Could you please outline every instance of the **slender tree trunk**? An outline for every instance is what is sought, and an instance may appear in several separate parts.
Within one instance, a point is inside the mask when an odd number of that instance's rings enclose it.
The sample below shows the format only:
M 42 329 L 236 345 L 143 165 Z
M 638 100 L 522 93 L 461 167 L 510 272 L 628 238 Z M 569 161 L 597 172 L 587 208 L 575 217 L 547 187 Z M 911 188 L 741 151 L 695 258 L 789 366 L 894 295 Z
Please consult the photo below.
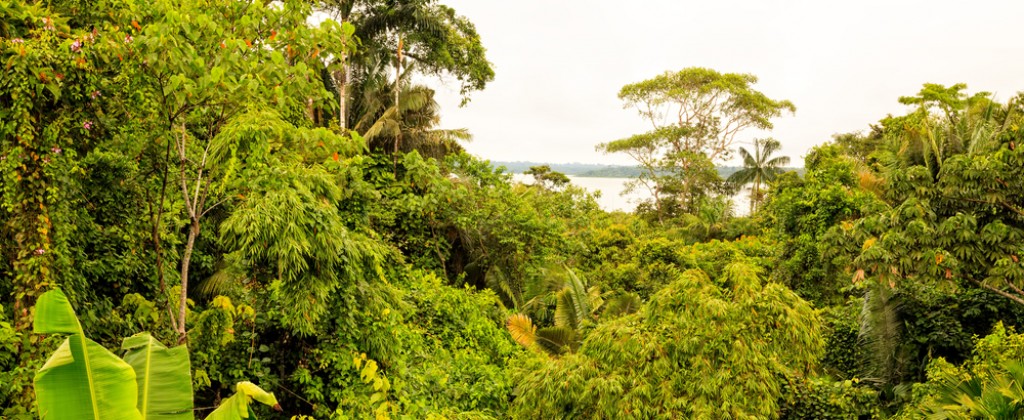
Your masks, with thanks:
M 181 263 L 181 286 L 178 321 L 179 344 L 186 341 L 187 335 L 185 319 L 186 319 L 187 303 L 188 277 L 189 273 L 190 261 L 194 247 L 195 242 L 200 230 L 200 226 L 198 218 L 193 218 L 190 227 Z
M 151 234 L 151 239 L 153 243 L 156 261 L 156 267 L 159 286 L 160 299 L 164 300 L 164 306 L 168 313 L 173 329 L 177 332 L 178 326 L 167 292 L 162 251 L 162 243 L 160 235 L 160 227 L 166 194 L 170 160 L 171 158 L 171 146 L 172 140 L 168 139 L 165 155 L 165 166 L 162 174 L 160 195 L 154 212 L 151 208 L 151 221 L 152 225 Z
M 336 78 L 338 81 L 339 103 L 339 126 L 342 133 L 344 133 L 347 129 L 347 91 L 348 69 L 348 64 L 344 62 L 342 70 L 338 72 L 338 76 Z
M 750 203 L 749 204 L 750 208 L 749 215 L 753 215 L 756 207 L 755 204 L 758 199 L 758 195 L 760 179 L 759 176 L 755 176 L 754 184 L 752 187 Z
M 396 121 L 399 126 L 399 128 L 395 137 L 393 155 L 393 171 L 397 174 L 397 156 L 399 151 L 402 134 L 401 127 L 400 93 L 401 86 L 400 82 L 401 78 L 402 56 L 402 52 L 403 42 L 401 37 L 399 37 L 398 46 L 396 52 L 396 74 L 394 98 L 394 104 L 396 113 Z
M 350 69 L 348 61 L 347 53 L 343 51 L 341 58 L 342 69 L 334 76 L 338 85 L 339 99 L 339 124 L 340 130 L 344 135 L 347 128 L 347 82 L 350 76 Z M 339 20 L 343 26 L 346 22 L 346 18 L 343 13 L 339 13 L 341 16 Z M 347 43 L 347 39 L 343 38 L 343 45 Z

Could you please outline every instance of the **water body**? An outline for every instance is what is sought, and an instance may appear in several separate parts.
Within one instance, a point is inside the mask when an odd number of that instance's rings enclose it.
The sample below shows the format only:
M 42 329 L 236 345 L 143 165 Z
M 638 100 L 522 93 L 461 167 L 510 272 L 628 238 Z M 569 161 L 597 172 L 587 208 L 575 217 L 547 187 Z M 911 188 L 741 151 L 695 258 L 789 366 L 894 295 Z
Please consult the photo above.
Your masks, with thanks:
M 625 184 L 630 178 L 610 178 L 569 176 L 572 184 L 586 189 L 592 192 L 601 192 L 597 200 L 601 208 L 607 211 L 617 211 L 632 212 L 638 203 L 651 197 L 651 195 L 647 190 L 640 188 L 627 195 L 622 194 L 625 190 Z M 735 216 L 745 216 L 749 211 L 749 189 L 745 188 L 732 198 Z M 533 182 L 533 176 L 521 174 L 513 174 L 513 181 L 529 184 Z

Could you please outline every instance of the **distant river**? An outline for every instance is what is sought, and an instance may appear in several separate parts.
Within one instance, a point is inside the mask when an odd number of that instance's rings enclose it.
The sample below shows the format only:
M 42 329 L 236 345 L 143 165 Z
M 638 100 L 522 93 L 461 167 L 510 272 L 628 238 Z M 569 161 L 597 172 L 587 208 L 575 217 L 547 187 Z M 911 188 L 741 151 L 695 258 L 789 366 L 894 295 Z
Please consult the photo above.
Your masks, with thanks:
M 617 211 L 632 212 L 640 201 L 650 198 L 649 192 L 641 188 L 628 195 L 621 195 L 625 188 L 625 184 L 630 178 L 609 178 L 569 176 L 572 184 L 586 189 L 592 192 L 600 192 L 600 196 L 597 200 L 602 209 L 609 211 Z M 747 215 L 749 208 L 749 189 L 745 189 L 732 198 L 736 216 Z M 529 184 L 533 182 L 533 176 L 521 174 L 513 174 L 513 180 Z

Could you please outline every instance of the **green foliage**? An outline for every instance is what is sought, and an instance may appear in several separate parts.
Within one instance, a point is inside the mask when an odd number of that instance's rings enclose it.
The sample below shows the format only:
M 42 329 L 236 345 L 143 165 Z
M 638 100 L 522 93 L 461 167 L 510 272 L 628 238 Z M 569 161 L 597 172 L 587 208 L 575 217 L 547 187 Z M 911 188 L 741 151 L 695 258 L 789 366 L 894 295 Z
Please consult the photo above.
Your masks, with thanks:
M 432 90 L 412 82 L 423 75 L 454 74 L 465 96 L 492 80 L 493 72 L 472 22 L 433 0 L 250 3 L 215 0 L 95 3 L 61 0 L 44 4 L 19 1 L 0 3 L 0 178 L 0 313 L 0 404 L 5 418 L 32 418 L 31 409 L 72 410 L 74 418 L 107 415 L 75 404 L 111 400 L 128 417 L 337 418 L 867 418 L 906 402 L 935 411 L 1007 414 L 1019 372 L 1016 337 L 1001 332 L 975 343 L 998 320 L 1015 327 L 1024 319 L 1021 199 L 1020 98 L 998 105 L 987 93 L 968 95 L 964 86 L 931 85 L 900 101 L 914 108 L 908 115 L 883 119 L 869 134 L 842 136 L 806 156 L 807 174 L 777 173 L 776 143 L 757 141 L 735 182 L 754 182 L 754 202 L 770 180 L 768 201 L 754 219 L 733 217 L 730 186 L 715 164 L 730 155 L 737 133 L 767 128 L 793 105 L 756 92 L 754 76 L 693 68 L 625 86 L 619 97 L 655 125 L 652 131 L 602 145 L 603 151 L 627 153 L 643 166 L 638 188 L 649 187 L 656 198 L 633 214 L 600 212 L 593 196 L 545 166 L 532 168 L 540 187 L 518 184 L 491 164 L 460 152 L 468 131 L 439 129 L 440 111 Z M 112 371 L 111 394 L 81 384 L 100 368 Z M 934 356 L 960 364 L 973 349 L 976 357 L 962 367 L 934 362 L 926 384 L 908 392 Z M 308 25 L 314 10 L 327 10 L 340 20 Z M 42 294 L 58 284 L 68 295 Z M 106 349 L 126 350 L 123 362 Z M 189 345 L 165 348 L 159 340 Z
M 928 366 L 928 382 L 914 386 L 914 401 L 900 412 L 898 418 L 927 418 L 948 419 L 989 418 L 1018 418 L 1024 409 L 1020 403 L 1024 394 L 1020 385 L 1024 379 L 1021 361 L 1024 357 L 1024 339 L 1019 335 L 997 323 L 991 334 L 979 340 L 971 359 L 960 366 L 953 365 L 941 358 L 935 360 Z
M 516 416 L 536 418 L 586 417 L 591 418 L 660 418 L 774 416 L 782 390 L 776 378 L 780 375 L 802 375 L 815 365 L 823 346 L 817 314 L 796 295 L 778 284 L 761 284 L 757 269 L 741 261 L 727 264 L 722 276 L 713 280 L 699 270 L 688 271 L 658 293 L 637 313 L 600 324 L 588 334 L 577 353 L 550 360 L 523 359 L 515 368 L 519 396 L 513 408 Z
M 852 300 L 845 305 L 829 308 L 823 312 L 825 331 L 825 353 L 821 360 L 825 372 L 833 376 L 844 380 L 855 379 L 862 373 L 861 367 L 866 356 L 863 348 L 859 339 L 860 331 L 860 325 L 858 321 L 860 309 L 863 304 L 858 300 Z
M 307 166 L 296 162 L 272 166 L 250 178 L 252 185 L 244 199 L 221 225 L 221 239 L 227 249 L 238 253 L 244 271 L 260 271 L 259 280 L 274 289 L 280 302 L 296 311 L 285 313 L 284 324 L 304 334 L 312 334 L 319 331 L 316 326 L 325 313 L 327 297 L 338 289 L 342 282 L 372 281 L 382 256 L 386 251 L 371 238 L 347 228 L 339 212 L 338 204 L 344 196 L 329 170 L 321 165 Z
M 1024 207 L 1024 192 L 1018 184 L 1004 181 L 1024 176 L 1024 154 L 1015 146 L 1022 133 L 1015 132 L 1002 137 L 999 148 L 988 154 L 956 154 L 942 161 L 942 170 L 933 178 L 926 167 L 914 166 L 904 169 L 895 169 L 887 173 L 887 200 L 893 205 L 885 211 L 844 227 L 833 243 L 843 242 L 834 255 L 854 255 L 853 265 L 861 277 L 867 277 L 899 287 L 908 279 L 946 289 L 967 285 L 989 289 L 1019 303 L 1024 303 L 1024 299 L 1017 291 L 1024 282 L 1024 262 L 1020 261 L 1020 238 L 1024 237 L 1024 223 L 1018 210 Z
M 774 184 L 773 190 L 759 215 L 769 237 L 780 243 L 772 278 L 788 286 L 807 300 L 822 306 L 841 304 L 851 293 L 851 274 L 842 270 L 846 265 L 842 258 L 831 259 L 833 244 L 823 241 L 830 229 L 875 211 L 880 205 L 876 197 L 859 188 L 855 162 L 841 154 L 839 148 L 830 145 L 816 147 L 806 158 L 806 174 L 802 179 L 792 172 L 781 175 Z
M 782 419 L 852 419 L 883 418 L 877 406 L 877 394 L 873 389 L 859 385 L 854 381 L 849 380 L 841 381 L 833 381 L 816 378 L 799 378 L 786 380 L 782 385 L 782 391 L 785 397 L 779 402 L 780 408 L 778 417 Z
M 413 60 L 421 72 L 431 75 L 450 74 L 461 82 L 461 92 L 466 100 L 472 91 L 483 89 L 494 77 L 494 70 L 486 58 L 486 51 L 472 22 L 456 13 L 454 9 L 432 0 L 404 0 L 392 2 L 377 0 L 346 0 L 337 2 L 324 2 L 327 8 L 335 10 L 343 21 L 351 22 L 356 29 L 354 36 L 360 40 L 362 48 L 358 50 L 353 59 L 357 68 L 353 72 L 358 73 L 360 68 L 391 61 L 397 46 L 401 43 L 406 56 Z
M 374 312 L 355 306 L 347 317 L 355 316 L 357 325 L 351 326 L 335 321 L 335 334 L 317 339 L 304 366 L 297 366 L 290 379 L 296 385 L 292 388 L 316 405 L 315 414 L 326 417 L 339 410 L 352 418 L 361 418 L 373 412 L 383 415 L 423 417 L 433 414 L 455 417 L 476 414 L 496 417 L 507 410 L 513 384 L 503 366 L 515 352 L 516 346 L 501 329 L 505 314 L 497 298 L 489 291 L 477 292 L 448 286 L 436 275 L 414 270 L 403 277 L 402 306 L 393 310 L 388 307 Z M 368 340 L 375 339 L 373 331 L 379 329 L 388 351 L 373 350 L 379 357 L 358 350 L 371 347 Z

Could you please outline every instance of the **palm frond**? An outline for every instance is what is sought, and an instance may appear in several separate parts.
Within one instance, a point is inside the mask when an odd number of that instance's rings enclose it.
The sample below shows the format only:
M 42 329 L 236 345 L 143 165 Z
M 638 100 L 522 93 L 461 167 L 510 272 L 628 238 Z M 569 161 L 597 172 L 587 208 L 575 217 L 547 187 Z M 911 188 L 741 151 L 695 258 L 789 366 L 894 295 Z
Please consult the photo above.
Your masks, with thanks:
M 568 327 L 561 327 L 557 326 L 538 329 L 536 333 L 537 340 L 536 341 L 539 346 L 552 355 L 560 355 L 572 350 L 576 347 L 576 332 L 572 329 Z
M 510 333 L 514 341 L 526 348 L 531 348 L 536 344 L 537 340 L 536 334 L 537 328 L 533 324 L 531 319 L 524 314 L 511 314 L 506 323 L 506 327 Z

